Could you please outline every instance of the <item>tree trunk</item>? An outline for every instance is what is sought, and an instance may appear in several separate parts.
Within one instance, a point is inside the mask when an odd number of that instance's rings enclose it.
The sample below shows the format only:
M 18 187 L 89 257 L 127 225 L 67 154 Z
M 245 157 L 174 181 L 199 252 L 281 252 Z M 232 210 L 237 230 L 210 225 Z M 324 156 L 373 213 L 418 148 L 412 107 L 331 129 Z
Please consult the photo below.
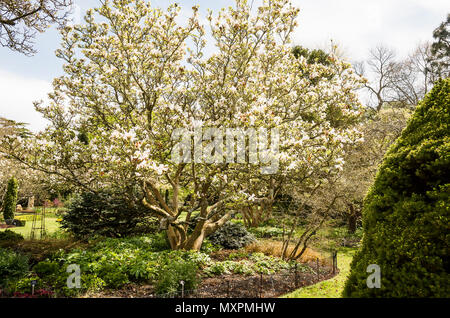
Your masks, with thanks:
M 350 233 L 354 233 L 356 230 L 357 218 L 357 214 L 353 205 L 354 204 L 349 204 L 350 214 L 349 212 L 348 223 L 348 230 Z

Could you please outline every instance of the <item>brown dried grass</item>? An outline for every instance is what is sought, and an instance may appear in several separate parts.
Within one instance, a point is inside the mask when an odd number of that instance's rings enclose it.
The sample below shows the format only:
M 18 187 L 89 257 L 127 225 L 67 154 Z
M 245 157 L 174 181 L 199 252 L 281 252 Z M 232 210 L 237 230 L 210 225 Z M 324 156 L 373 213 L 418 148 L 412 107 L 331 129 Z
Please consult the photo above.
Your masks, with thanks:
M 246 252 L 252 253 L 259 252 L 270 256 L 281 257 L 283 244 L 281 241 L 269 240 L 260 240 L 256 242 L 249 245 L 244 248 Z M 306 248 L 306 249 L 302 256 L 297 260 L 302 263 L 315 262 L 318 258 L 320 263 L 324 264 L 326 262 L 322 255 L 310 248 Z M 294 244 L 290 244 L 287 249 L 287 255 L 290 255 L 295 246 Z M 300 247 L 297 255 L 300 253 L 301 249 Z

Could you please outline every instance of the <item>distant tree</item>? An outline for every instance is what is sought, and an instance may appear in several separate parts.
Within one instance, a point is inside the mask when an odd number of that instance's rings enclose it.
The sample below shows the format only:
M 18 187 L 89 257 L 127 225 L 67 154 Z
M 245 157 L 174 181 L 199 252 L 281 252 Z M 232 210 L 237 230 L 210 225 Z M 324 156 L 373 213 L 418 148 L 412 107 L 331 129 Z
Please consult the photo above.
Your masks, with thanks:
M 362 76 L 367 76 L 366 65 L 367 64 L 369 68 L 369 72 L 373 78 L 365 83 L 365 88 L 368 90 L 371 100 L 369 104 L 379 112 L 385 103 L 390 102 L 392 93 L 391 88 L 392 76 L 396 67 L 395 58 L 396 55 L 394 51 L 382 45 L 379 45 L 369 51 L 369 57 L 366 61 L 355 63 L 355 69 L 358 74 Z
M 377 112 L 368 108 L 365 114 L 365 118 L 360 124 L 359 129 L 363 132 L 364 140 L 360 143 L 347 147 L 345 153 L 343 170 L 339 178 L 334 183 L 330 184 L 323 192 L 325 196 L 329 196 L 333 192 L 339 194 L 335 211 L 336 216 L 346 221 L 350 233 L 355 232 L 361 217 L 362 202 L 374 178 L 380 163 L 381 163 L 386 152 L 393 142 L 399 137 L 411 114 L 411 110 L 402 108 L 390 107 L 386 107 Z
M 310 50 L 299 45 L 298 45 L 293 48 L 292 52 L 293 54 L 296 58 L 300 58 L 302 56 L 306 59 L 308 64 L 312 64 L 319 63 L 326 66 L 330 65 L 331 63 L 329 58 L 330 58 L 329 54 L 324 51 L 320 49 L 316 49 Z
M 441 78 L 445 78 L 449 77 L 450 71 L 450 32 L 449 28 L 450 24 L 450 14 L 448 14 L 446 21 L 442 22 L 439 27 L 435 29 L 433 33 L 433 37 L 435 40 L 431 47 L 431 52 L 433 56 L 431 60 L 432 65 L 438 68 L 439 75 Z
M 411 54 L 404 60 L 395 63 L 390 76 L 390 81 L 389 85 L 391 92 L 391 102 L 396 104 L 397 107 L 407 107 L 414 108 L 432 87 L 434 82 L 440 78 L 440 70 L 436 65 L 430 62 L 432 60 L 433 56 L 431 52 L 431 46 L 427 41 L 418 45 L 412 54 Z
M 64 25 L 67 20 L 69 12 L 68 8 L 72 5 L 72 0 L 2 0 L 0 3 L 0 45 L 9 48 L 14 51 L 22 53 L 26 55 L 30 55 L 36 52 L 33 46 L 36 32 L 44 32 L 50 24 L 55 24 Z
M 16 209 L 17 200 L 18 188 L 18 184 L 17 180 L 13 177 L 9 180 L 3 204 L 3 215 L 5 220 L 9 219 L 13 219 Z

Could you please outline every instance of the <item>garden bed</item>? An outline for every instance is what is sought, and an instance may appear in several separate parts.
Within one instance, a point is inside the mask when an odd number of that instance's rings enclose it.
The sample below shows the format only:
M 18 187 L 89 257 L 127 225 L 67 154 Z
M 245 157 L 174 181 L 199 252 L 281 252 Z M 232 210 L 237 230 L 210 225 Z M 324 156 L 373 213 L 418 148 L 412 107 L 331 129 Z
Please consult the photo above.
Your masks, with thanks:
M 309 286 L 332 278 L 338 274 L 339 269 L 333 274 L 331 267 L 325 266 L 320 268 L 319 276 L 312 272 L 296 272 L 289 270 L 268 275 L 241 275 L 237 274 L 223 275 L 203 278 L 196 291 L 186 291 L 184 297 L 189 298 L 270 298 L 279 297 L 303 287 Z M 153 286 L 148 284 L 144 285 L 129 284 L 118 290 L 108 289 L 95 293 L 89 293 L 82 296 L 92 298 L 178 298 L 182 297 L 181 291 L 159 295 L 155 294 Z M 309 266 L 313 269 L 313 264 Z

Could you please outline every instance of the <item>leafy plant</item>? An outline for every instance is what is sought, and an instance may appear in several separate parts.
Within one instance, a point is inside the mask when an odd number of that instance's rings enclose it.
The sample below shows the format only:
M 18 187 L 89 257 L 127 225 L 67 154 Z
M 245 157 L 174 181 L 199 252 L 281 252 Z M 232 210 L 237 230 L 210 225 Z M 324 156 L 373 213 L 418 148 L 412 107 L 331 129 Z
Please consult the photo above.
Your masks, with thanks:
M 279 228 L 270 226 L 262 226 L 264 227 L 250 228 L 249 230 L 252 234 L 259 238 L 272 238 L 281 237 L 283 233 L 283 230 Z
M 7 249 L 0 249 L 0 287 L 7 289 L 11 288 L 11 284 L 26 276 L 29 270 L 28 257 L 17 253 Z
M 184 283 L 184 290 L 187 291 L 195 289 L 199 282 L 198 273 L 198 265 L 192 261 L 184 261 L 186 262 L 175 261 L 167 264 L 161 268 L 158 274 L 155 286 L 155 290 L 157 294 L 172 293 L 180 291 L 182 287 L 180 282 L 183 281 Z

